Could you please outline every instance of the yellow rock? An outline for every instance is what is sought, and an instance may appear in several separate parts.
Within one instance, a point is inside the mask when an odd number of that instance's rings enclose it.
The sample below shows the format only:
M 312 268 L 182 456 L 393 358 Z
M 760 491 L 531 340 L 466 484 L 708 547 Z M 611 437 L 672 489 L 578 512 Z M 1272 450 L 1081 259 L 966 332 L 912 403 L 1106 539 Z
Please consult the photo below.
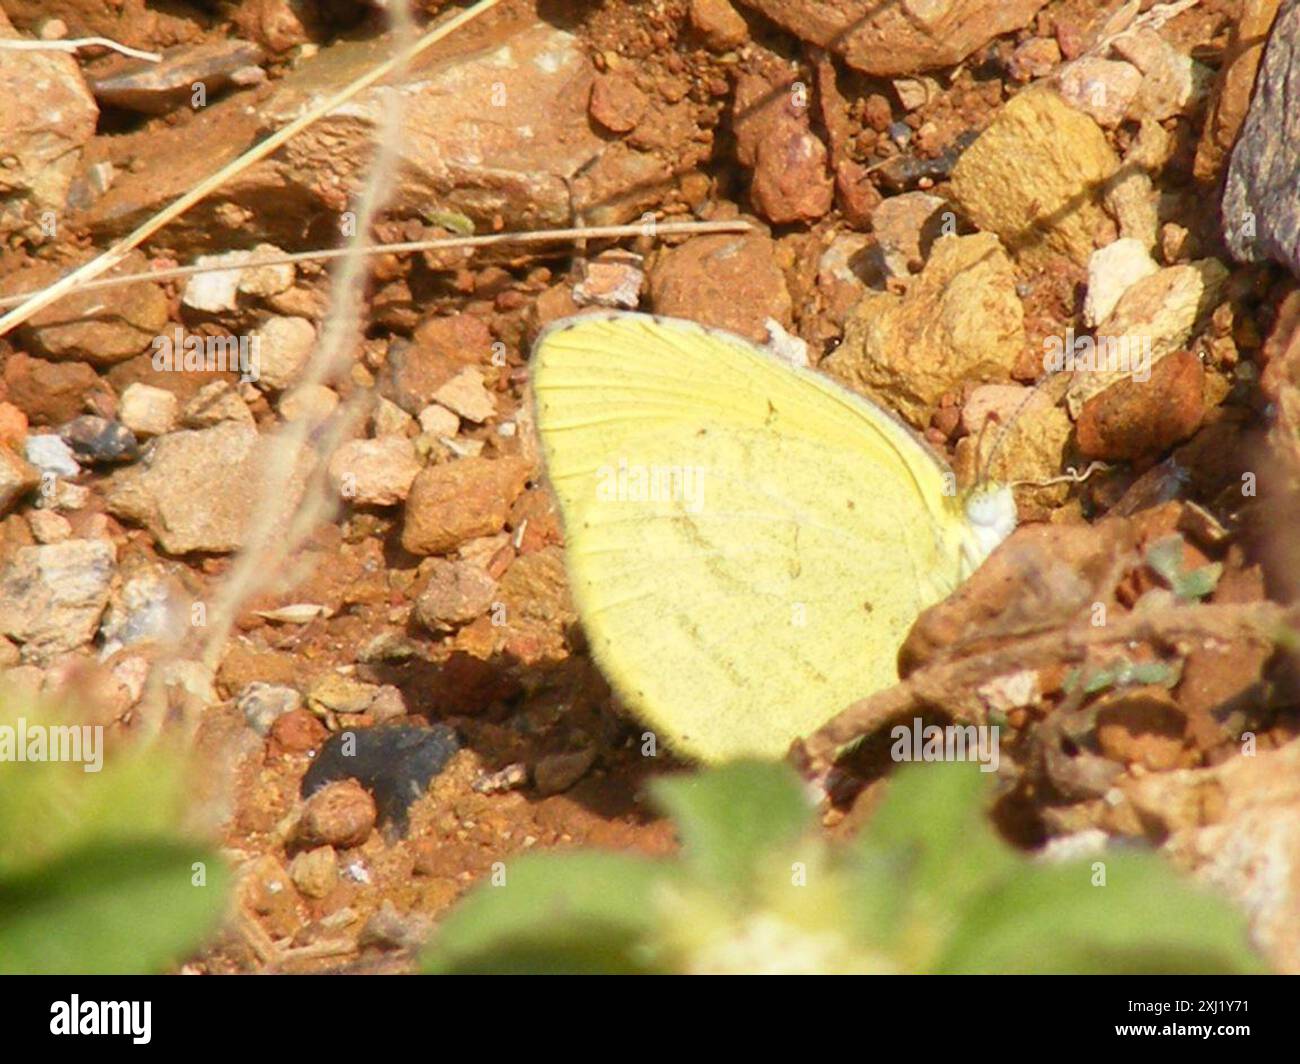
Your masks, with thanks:
M 1041 265 L 1053 255 L 1063 255 L 1084 266 L 1094 249 L 1094 234 L 1106 221 L 1100 204 L 1108 183 L 1120 164 L 1100 127 L 1092 118 L 1070 107 L 1059 95 L 1049 89 L 1033 89 L 1016 96 L 962 156 L 952 174 L 952 192 L 960 208 L 979 228 L 997 234 L 1016 260 L 1027 267 Z
M 821 367 L 850 387 L 866 393 L 919 428 L 925 426 L 942 396 L 968 382 L 1005 380 L 1026 344 L 1022 304 L 1016 292 L 1014 268 L 996 237 L 991 234 L 942 237 L 934 243 L 929 261 L 903 297 L 873 292 L 858 303 L 846 323 L 844 341 Z

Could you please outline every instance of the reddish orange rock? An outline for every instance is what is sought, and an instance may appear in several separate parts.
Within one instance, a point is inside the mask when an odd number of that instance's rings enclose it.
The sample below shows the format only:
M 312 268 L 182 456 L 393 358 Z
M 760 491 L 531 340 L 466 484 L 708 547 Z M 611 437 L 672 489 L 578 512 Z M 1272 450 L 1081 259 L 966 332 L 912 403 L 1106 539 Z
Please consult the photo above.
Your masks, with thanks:
M 357 781 L 349 779 L 329 784 L 311 796 L 306 802 L 296 833 L 297 840 L 306 847 L 331 846 L 342 849 L 361 845 L 368 839 L 375 824 L 377 813 L 374 799 Z
M 1157 455 L 1175 444 L 1190 438 L 1201 425 L 1204 413 L 1204 369 L 1198 357 L 1186 350 L 1167 355 L 1153 367 L 1150 380 L 1142 383 L 1129 379 L 1118 382 L 1088 401 L 1081 410 L 1076 428 L 1080 451 L 1086 457 L 1113 460 L 1129 460 Z
M 511 506 L 522 491 L 531 474 L 531 467 L 523 458 L 509 457 L 494 460 L 481 457 L 470 457 L 423 469 L 413 481 L 406 503 L 402 540 L 404 548 L 414 554 L 443 554 L 468 539 L 495 534 L 504 528 Z

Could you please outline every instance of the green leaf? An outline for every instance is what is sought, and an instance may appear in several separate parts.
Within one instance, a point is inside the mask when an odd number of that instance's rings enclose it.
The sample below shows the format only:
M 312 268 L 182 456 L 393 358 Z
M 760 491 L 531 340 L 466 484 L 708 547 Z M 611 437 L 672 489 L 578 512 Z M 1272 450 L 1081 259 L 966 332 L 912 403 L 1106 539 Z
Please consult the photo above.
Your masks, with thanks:
M 905 766 L 890 782 L 888 795 L 854 845 L 849 869 L 861 886 L 857 892 L 863 925 L 877 944 L 891 946 L 910 970 L 925 970 L 970 901 L 1002 877 L 1014 874 L 1019 859 L 987 823 L 984 807 L 989 785 L 988 775 L 969 762 Z
M 0 972 L 32 974 L 142 974 L 161 971 L 179 962 L 198 947 L 221 919 L 230 874 L 218 857 L 204 846 L 156 839 L 134 842 L 118 842 L 85 845 L 45 864 L 0 878 Z M 193 885 L 194 862 L 204 863 L 206 885 Z
M 941 973 L 1055 973 L 1059 974 L 1122 973 L 1243 973 L 1260 971 L 1260 963 L 1249 948 L 1244 918 L 1225 901 L 1191 886 L 1157 855 L 1137 853 L 1109 853 L 1090 861 L 1055 865 L 1029 865 L 988 892 L 970 908 L 936 967 Z M 1106 886 L 1093 886 L 1094 861 L 1104 866 Z
M 1147 565 L 1161 577 L 1180 598 L 1191 600 L 1203 598 L 1212 593 L 1222 575 L 1223 567 L 1221 563 L 1212 563 L 1193 570 L 1186 568 L 1184 562 L 1184 544 L 1181 535 L 1173 534 L 1156 541 L 1148 547 L 1145 558 Z
M 447 917 L 422 961 L 425 973 L 624 973 L 650 970 L 649 962 L 637 949 L 654 923 L 653 884 L 670 873 L 664 863 L 621 854 L 582 851 L 563 854 L 528 855 L 508 864 L 503 885 L 482 884 L 471 892 Z
M 657 780 L 650 786 L 655 802 L 676 821 L 682 842 L 684 862 L 697 874 L 724 889 L 745 892 L 757 862 L 773 850 L 795 840 L 811 825 L 812 811 L 796 772 L 784 764 L 756 761 L 736 761 L 705 772 Z

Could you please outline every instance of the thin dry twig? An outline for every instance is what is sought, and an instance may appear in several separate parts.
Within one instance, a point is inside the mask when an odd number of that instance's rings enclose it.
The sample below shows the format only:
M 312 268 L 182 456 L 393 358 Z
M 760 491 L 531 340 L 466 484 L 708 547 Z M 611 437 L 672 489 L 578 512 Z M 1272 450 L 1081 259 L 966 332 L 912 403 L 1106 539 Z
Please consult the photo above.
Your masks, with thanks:
M 480 0 L 476 4 L 444 22 L 420 38 L 408 49 L 399 49 L 398 54 L 375 67 L 262 141 L 143 223 L 116 244 L 0 318 L 0 337 L 6 334 L 81 284 L 98 277 L 119 263 L 131 251 L 219 187 L 255 163 L 269 156 L 299 133 L 364 90 L 392 73 L 461 27 L 499 4 L 503 0 Z
M 1096 647 L 1125 643 L 1151 642 L 1166 645 L 1185 639 L 1252 640 L 1273 644 L 1285 629 L 1300 626 L 1300 607 L 1285 607 L 1269 600 L 1246 604 L 1185 604 L 1171 610 L 1131 613 L 1099 628 L 1085 621 L 1062 630 L 1037 635 L 958 660 L 942 660 L 923 667 L 898 684 L 854 703 L 796 746 L 796 758 L 810 775 L 822 777 L 831 769 L 841 748 L 902 714 L 940 706 L 975 724 L 979 704 L 954 696 L 953 692 L 970 692 L 1000 676 L 1056 664 L 1080 662 Z
M 512 243 L 526 244 L 585 239 L 615 239 L 628 236 L 667 236 L 752 231 L 753 225 L 741 219 L 719 221 L 643 223 L 490 234 L 479 236 L 442 238 L 420 241 L 313 250 L 279 256 L 264 257 L 251 254 L 247 262 L 194 265 L 117 275 L 80 284 L 75 291 L 84 292 L 105 289 L 142 281 L 164 281 L 202 274 L 344 258 L 355 253 L 367 257 L 386 253 L 403 254 L 445 249 L 486 247 Z M 18 305 L 45 290 L 39 289 L 0 298 L 0 308 Z

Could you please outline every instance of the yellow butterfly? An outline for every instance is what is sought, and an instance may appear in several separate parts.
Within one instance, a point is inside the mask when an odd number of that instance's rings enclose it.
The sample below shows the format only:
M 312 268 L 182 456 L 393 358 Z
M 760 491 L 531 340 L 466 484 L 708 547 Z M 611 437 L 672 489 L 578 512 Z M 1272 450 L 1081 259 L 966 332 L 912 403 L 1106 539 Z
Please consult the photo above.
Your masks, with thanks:
M 936 455 L 892 414 L 810 370 L 794 368 L 738 336 L 683 320 L 612 311 L 558 320 L 539 335 L 531 361 L 536 413 L 548 474 L 563 516 L 569 583 L 596 662 L 625 705 L 680 754 L 710 763 L 743 756 L 783 756 L 791 741 L 814 730 L 851 702 L 895 683 L 897 648 L 921 611 L 951 593 L 1016 526 L 1016 509 L 1010 488 L 988 484 L 958 496 L 953 475 Z

